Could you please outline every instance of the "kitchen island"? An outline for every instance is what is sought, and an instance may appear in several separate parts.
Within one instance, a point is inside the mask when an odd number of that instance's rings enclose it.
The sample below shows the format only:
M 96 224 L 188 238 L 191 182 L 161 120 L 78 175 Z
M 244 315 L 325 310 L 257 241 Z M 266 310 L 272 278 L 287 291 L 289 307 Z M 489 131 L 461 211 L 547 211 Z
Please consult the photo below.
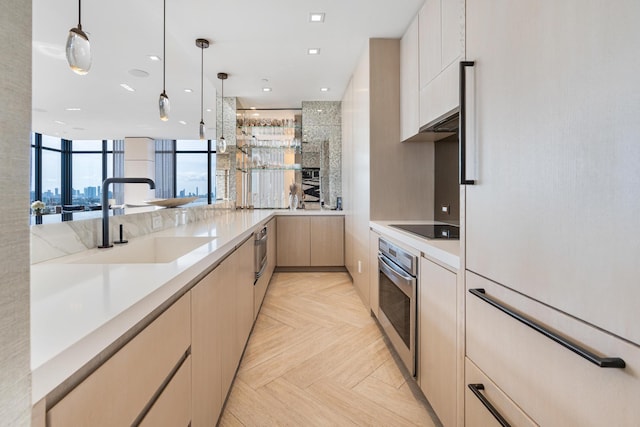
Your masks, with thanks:
M 149 262 L 149 254 L 142 253 L 117 262 L 108 262 L 105 253 L 126 250 L 127 245 L 110 249 L 93 249 L 31 265 L 31 338 L 33 387 L 32 400 L 42 413 L 48 406 L 44 400 L 58 400 L 74 387 L 183 296 L 202 279 L 249 239 L 253 234 L 276 215 L 344 215 L 338 211 L 313 211 L 229 210 L 209 219 L 170 228 L 133 239 L 129 244 L 150 248 L 164 244 L 170 245 L 184 240 L 198 246 L 181 254 L 179 250 L 173 250 L 179 256 L 169 261 L 159 258 L 160 262 Z

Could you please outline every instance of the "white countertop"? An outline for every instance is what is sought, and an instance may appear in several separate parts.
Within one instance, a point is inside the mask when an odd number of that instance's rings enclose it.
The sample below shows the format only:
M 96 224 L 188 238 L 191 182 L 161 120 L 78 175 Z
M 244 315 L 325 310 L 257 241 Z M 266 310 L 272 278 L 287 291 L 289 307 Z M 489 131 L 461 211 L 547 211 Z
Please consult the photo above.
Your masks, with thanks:
M 253 231 L 275 215 L 344 215 L 344 211 L 318 210 L 237 210 L 221 214 L 210 220 L 184 225 L 139 237 L 135 240 L 177 236 L 212 237 L 211 241 L 171 262 L 152 264 L 74 264 L 68 262 L 105 250 L 95 249 L 45 262 L 31 265 L 31 342 L 32 394 L 33 403 L 39 401 L 83 366 L 94 359 L 152 312 L 196 281 L 225 255 L 250 236 Z
M 460 250 L 460 240 L 434 239 L 427 239 L 388 225 L 393 224 L 442 224 L 441 222 L 431 221 L 400 221 L 370 221 L 370 228 L 384 236 L 389 237 L 401 243 L 420 251 L 423 256 L 430 258 L 445 264 L 453 269 L 458 270 L 460 266 L 460 260 L 459 256 Z

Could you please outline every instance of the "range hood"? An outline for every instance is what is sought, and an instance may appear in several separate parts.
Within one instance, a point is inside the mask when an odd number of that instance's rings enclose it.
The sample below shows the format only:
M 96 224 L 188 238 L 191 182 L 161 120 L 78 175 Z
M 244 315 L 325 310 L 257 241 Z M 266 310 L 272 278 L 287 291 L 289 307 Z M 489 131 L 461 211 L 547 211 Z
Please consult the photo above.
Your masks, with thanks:
M 452 111 L 421 127 L 419 132 L 422 137 L 421 140 L 426 141 L 437 141 L 448 137 L 454 135 L 458 132 L 459 124 L 459 113 L 457 109 Z

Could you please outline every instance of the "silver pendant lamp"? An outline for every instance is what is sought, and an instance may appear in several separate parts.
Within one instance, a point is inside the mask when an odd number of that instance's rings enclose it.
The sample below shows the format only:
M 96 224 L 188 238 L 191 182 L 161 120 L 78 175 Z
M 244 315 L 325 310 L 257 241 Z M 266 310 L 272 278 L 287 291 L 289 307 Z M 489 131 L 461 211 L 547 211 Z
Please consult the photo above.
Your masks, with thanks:
M 90 43 L 87 34 L 82 30 L 81 19 L 81 0 L 78 0 L 78 10 L 79 14 L 77 27 L 69 29 L 66 45 L 66 56 L 69 66 L 76 74 L 83 75 L 87 74 L 91 67 L 91 56 Z
M 203 53 L 205 49 L 209 47 L 209 41 L 202 38 L 198 38 L 195 42 L 197 47 L 201 48 L 201 118 L 199 126 L 199 136 L 200 140 L 204 140 L 206 138 L 205 131 L 205 124 L 203 120 Z
M 159 105 L 160 119 L 163 121 L 168 121 L 169 117 L 170 107 L 170 102 L 165 90 L 166 84 L 166 0 L 163 0 L 163 59 L 162 57 L 163 65 L 163 90 L 159 98 Z
M 221 136 L 218 141 L 218 145 L 217 150 L 218 153 L 225 153 L 227 148 L 227 144 L 224 135 L 224 80 L 228 79 L 228 74 L 222 72 L 217 74 L 217 76 L 221 81 L 222 85 L 221 92 Z

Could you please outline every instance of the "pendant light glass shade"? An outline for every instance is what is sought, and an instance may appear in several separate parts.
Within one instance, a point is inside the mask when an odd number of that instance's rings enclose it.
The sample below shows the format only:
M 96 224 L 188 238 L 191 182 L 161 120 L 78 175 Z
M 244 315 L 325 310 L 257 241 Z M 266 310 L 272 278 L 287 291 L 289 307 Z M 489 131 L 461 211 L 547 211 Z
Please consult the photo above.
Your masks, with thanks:
M 200 140 L 204 140 L 206 137 L 205 126 L 203 118 L 203 111 L 204 113 L 203 104 L 203 55 L 204 49 L 209 47 L 209 41 L 202 38 L 198 38 L 195 42 L 197 47 L 201 48 L 201 118 L 199 126 L 199 136 Z
M 228 73 L 218 73 L 217 76 L 221 81 L 222 86 L 221 87 L 221 136 L 218 140 L 217 147 L 217 153 L 225 153 L 227 148 L 227 144 L 224 135 L 224 82 L 228 77 Z
M 226 139 L 225 141 L 224 136 L 220 137 L 222 138 L 219 138 L 217 146 L 217 152 L 223 154 L 226 152 L 227 146 Z
M 168 97 L 165 91 L 163 91 L 160 96 L 159 99 L 159 105 L 160 119 L 163 121 L 168 121 L 169 117 L 170 109 L 170 102 Z
M 79 13 L 78 26 L 69 30 L 66 45 L 66 56 L 69 66 L 76 74 L 83 75 L 87 74 L 91 67 L 91 54 L 90 43 L 87 35 L 82 29 L 80 14 L 81 10 L 79 1 Z

